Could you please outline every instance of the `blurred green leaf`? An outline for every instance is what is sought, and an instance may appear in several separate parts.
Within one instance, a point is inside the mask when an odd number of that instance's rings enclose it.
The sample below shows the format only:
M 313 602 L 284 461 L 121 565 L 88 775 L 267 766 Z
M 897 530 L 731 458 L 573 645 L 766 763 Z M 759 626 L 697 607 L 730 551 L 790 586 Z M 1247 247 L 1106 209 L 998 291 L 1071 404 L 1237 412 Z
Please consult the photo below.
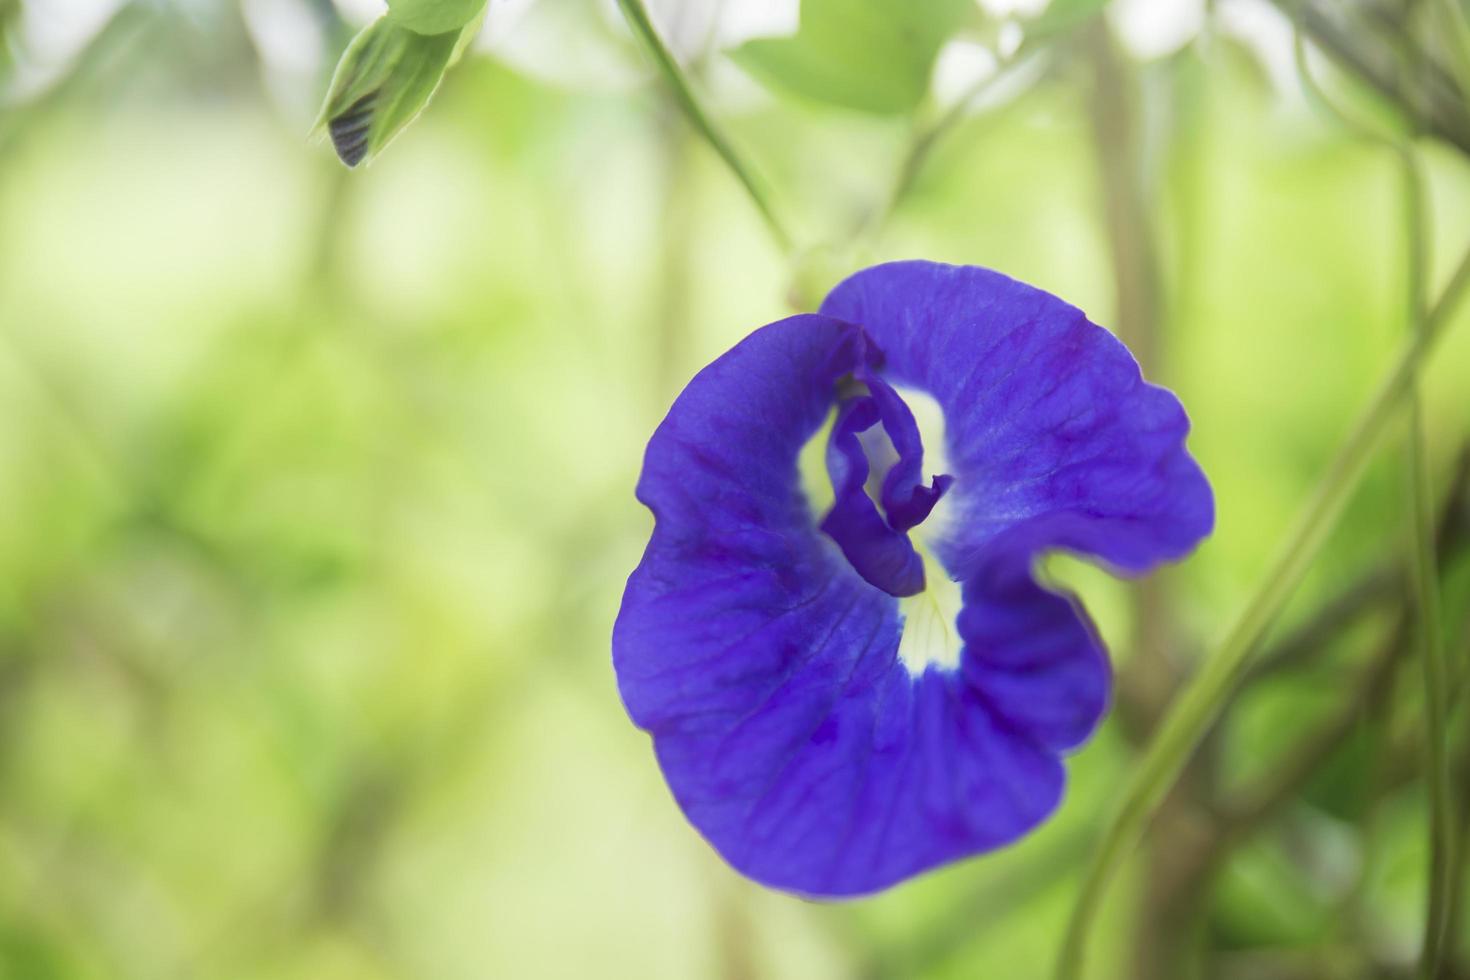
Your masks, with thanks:
M 317 125 L 326 127 L 339 158 L 350 168 L 373 158 L 423 110 L 438 87 L 455 54 L 457 43 L 468 27 L 433 35 L 423 35 L 398 24 L 390 17 L 383 17 L 359 33 L 347 47 L 338 65 Z
M 926 95 L 933 63 L 941 46 L 968 18 L 979 15 L 971 0 L 911 0 L 905 3 L 880 0 L 803 0 L 799 30 L 793 37 L 751 40 L 731 53 L 732 59 L 765 84 L 818 101 L 876 114 L 899 114 L 912 110 Z
M 1293 861 L 1278 841 L 1256 843 L 1241 849 L 1230 862 L 1217 886 L 1215 898 L 1215 922 L 1226 947 L 1240 948 L 1288 946 L 1318 941 L 1331 926 L 1331 906 L 1298 863 Z
M 486 0 L 388 0 L 389 19 L 401 26 L 420 34 L 435 35 L 464 28 L 486 7 Z

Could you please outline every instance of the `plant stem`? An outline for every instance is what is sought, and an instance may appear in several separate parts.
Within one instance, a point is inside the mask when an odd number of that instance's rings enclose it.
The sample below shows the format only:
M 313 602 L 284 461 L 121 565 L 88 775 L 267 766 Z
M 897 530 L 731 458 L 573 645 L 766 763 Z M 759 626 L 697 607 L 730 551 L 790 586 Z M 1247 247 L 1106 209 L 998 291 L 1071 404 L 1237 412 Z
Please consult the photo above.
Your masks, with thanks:
M 1172 705 L 1138 767 L 1130 785 L 1105 832 L 1086 874 L 1068 926 L 1055 975 L 1061 980 L 1078 977 L 1088 936 L 1104 891 L 1121 861 L 1131 850 L 1154 811 L 1248 669 L 1252 654 L 1309 568 L 1386 429 L 1411 392 L 1420 369 L 1470 283 L 1470 256 L 1467 252 L 1424 326 L 1405 347 L 1338 451 L 1257 590 L 1213 654 Z
M 1445 758 L 1446 725 L 1445 682 L 1447 672 L 1440 621 L 1434 520 L 1422 416 L 1422 400 L 1416 383 L 1410 393 L 1406 457 L 1409 528 L 1409 581 L 1415 628 L 1413 634 L 1423 673 L 1426 730 L 1423 760 L 1428 798 L 1429 869 L 1425 924 L 1418 975 L 1423 980 L 1433 980 L 1442 954 L 1450 885 L 1447 877 L 1453 844 Z M 1403 182 L 1406 256 L 1405 315 L 1413 336 L 1421 337 L 1426 329 L 1425 296 L 1429 261 L 1425 181 L 1410 139 L 1382 138 L 1343 112 L 1317 84 L 1308 66 L 1299 22 L 1294 36 L 1294 54 L 1303 85 L 1327 111 L 1366 140 L 1386 146 L 1398 156 Z M 1400 37 L 1401 60 L 1408 71 L 1400 87 L 1407 95 L 1403 107 L 1412 133 L 1417 132 L 1422 116 L 1419 93 L 1425 91 L 1422 64 L 1412 35 Z
M 1470 18 L 1457 0 L 1432 0 L 1438 21 L 1437 29 L 1443 32 L 1450 55 L 1451 73 L 1463 94 L 1470 96 Z
M 767 190 L 754 171 L 740 156 L 729 139 L 704 109 L 679 65 L 657 34 L 642 0 L 618 0 L 618 4 L 628 24 L 667 83 L 677 105 L 698 134 L 705 140 L 737 178 L 757 208 L 771 233 L 783 251 L 789 253 L 794 250 L 794 240 L 772 207 Z
M 1392 103 L 1399 111 L 1407 114 L 1409 106 L 1422 98 L 1427 108 L 1426 128 L 1429 133 L 1455 146 L 1463 153 L 1470 155 L 1470 112 L 1466 111 L 1464 99 L 1445 75 L 1434 68 L 1428 72 L 1431 83 L 1426 92 L 1416 96 L 1398 79 L 1383 50 L 1372 50 L 1367 39 L 1375 37 L 1373 31 L 1347 31 L 1309 0 L 1269 0 L 1289 17 L 1300 21 L 1303 30 L 1341 67 L 1367 84 Z M 1330 9 L 1337 5 L 1319 5 Z
M 1470 745 L 1461 749 L 1452 784 L 1459 787 L 1458 804 L 1460 827 L 1450 875 L 1450 891 L 1446 913 L 1446 922 L 1451 923 L 1462 922 L 1466 908 L 1465 901 L 1466 882 L 1470 875 Z M 1465 652 L 1470 653 L 1470 643 L 1466 643 Z M 1466 640 L 1470 641 L 1470 629 L 1466 631 Z
M 872 238 L 877 238 L 912 190 L 937 144 L 960 124 L 976 101 L 1000 81 L 1016 65 L 1038 51 L 1039 45 L 1033 41 L 1026 41 L 1009 55 L 995 54 L 996 62 L 993 72 L 973 83 L 945 112 L 932 122 L 917 127 L 896 173 L 887 197 L 882 206 L 871 214 L 858 230 Z
M 1392 697 L 1396 670 L 1408 648 L 1409 619 L 1406 612 L 1401 612 L 1396 623 L 1357 678 L 1351 695 L 1279 760 L 1275 761 L 1269 773 L 1256 785 L 1247 787 L 1232 794 L 1234 798 L 1223 816 L 1216 863 L 1221 863 L 1237 847 L 1263 826 L 1299 794 L 1304 785 L 1345 742 L 1359 725 L 1379 722 Z
M 1337 707 L 1319 727 L 1296 743 L 1255 786 L 1236 790 L 1222 813 L 1218 863 L 1234 848 L 1266 823 L 1298 794 L 1303 785 L 1344 743 L 1356 726 L 1366 723 L 1381 724 L 1393 697 L 1394 673 L 1410 647 L 1410 597 L 1398 581 L 1399 610 L 1392 627 L 1360 674 L 1352 696 Z M 1436 577 L 1444 574 L 1470 550 L 1470 529 L 1464 528 L 1459 514 L 1470 502 L 1470 442 L 1461 453 L 1437 518 L 1435 532 Z
M 1104 18 L 1097 18 L 1082 32 L 1079 47 L 1091 61 L 1090 126 L 1098 174 L 1098 195 L 1111 261 L 1116 332 L 1133 353 L 1145 376 L 1158 383 L 1163 375 L 1162 352 L 1166 307 L 1153 210 L 1146 190 L 1147 154 L 1139 79 Z M 1199 876 L 1209 869 L 1196 860 L 1207 819 L 1208 752 L 1192 761 L 1158 811 L 1143 861 L 1145 869 L 1133 926 L 1131 977 L 1135 980 L 1175 980 L 1186 975 L 1198 943 L 1202 890 Z M 1181 683 L 1183 673 L 1174 655 L 1171 597 L 1165 576 L 1153 575 L 1134 584 L 1130 590 L 1132 612 L 1131 657 L 1118 669 L 1116 711 L 1122 733 L 1134 744 L 1145 744 Z
M 1446 668 L 1441 622 L 1432 491 L 1425 441 L 1422 396 L 1416 383 L 1410 397 L 1407 446 L 1410 531 L 1410 581 L 1417 622 L 1416 639 L 1423 676 L 1426 724 L 1424 758 L 1428 804 L 1429 864 L 1425 922 L 1418 974 L 1421 980 L 1434 980 L 1444 952 L 1450 892 L 1449 874 L 1454 844 L 1447 770 Z M 1395 146 L 1402 164 L 1407 255 L 1406 314 L 1413 336 L 1421 337 L 1427 328 L 1425 305 L 1429 239 L 1425 181 L 1411 142 L 1404 141 Z M 1421 73 L 1416 45 L 1405 39 L 1405 59 L 1412 74 Z M 1410 126 L 1417 130 L 1418 114 L 1410 104 Z M 1409 78 L 1409 92 L 1418 91 L 1414 78 Z
M 1429 811 L 1429 855 L 1428 892 L 1424 937 L 1419 968 L 1420 980 L 1433 980 L 1443 955 L 1448 921 L 1446 916 L 1452 884 L 1449 879 L 1454 834 L 1446 766 L 1447 721 L 1445 652 L 1442 633 L 1429 493 L 1429 478 L 1424 441 L 1421 399 L 1416 395 L 1411 402 L 1409 444 L 1411 511 L 1413 522 L 1413 558 L 1411 565 L 1417 619 L 1418 650 L 1423 671 L 1426 730 L 1424 760 Z
M 1367 619 L 1390 603 L 1400 602 L 1407 594 L 1406 573 L 1399 560 L 1393 559 L 1370 569 L 1341 589 L 1258 657 L 1250 670 L 1247 686 L 1284 671 L 1298 670 L 1329 649 L 1334 639 Z

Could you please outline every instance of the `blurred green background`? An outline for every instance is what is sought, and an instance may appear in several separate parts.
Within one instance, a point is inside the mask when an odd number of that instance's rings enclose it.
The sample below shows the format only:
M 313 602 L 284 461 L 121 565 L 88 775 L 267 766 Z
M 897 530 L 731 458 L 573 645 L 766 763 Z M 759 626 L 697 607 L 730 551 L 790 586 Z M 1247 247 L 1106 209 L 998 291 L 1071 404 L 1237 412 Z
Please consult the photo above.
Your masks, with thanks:
M 1046 976 L 1088 849 L 1162 701 L 1243 604 L 1348 425 L 1405 337 L 1403 208 L 1394 154 L 1357 137 L 1307 98 L 1292 67 L 1290 23 L 1265 1 L 1114 3 L 1103 19 L 1084 2 L 1044 49 L 950 120 L 887 221 L 876 220 L 915 141 L 1032 21 L 1036 9 L 976 8 L 897 105 L 843 105 L 841 72 L 833 93 L 773 82 L 738 43 L 795 29 L 794 4 L 654 4 L 654 16 L 813 253 L 787 262 L 732 177 L 684 125 L 609 4 L 579 0 L 491 1 L 485 34 L 422 117 L 370 167 L 348 172 L 309 131 L 332 65 L 372 3 L 0 0 L 7 41 L 0 125 L 0 976 L 8 978 L 808 978 Z M 793 280 L 826 282 L 866 262 L 903 256 L 988 265 L 1062 295 L 1135 343 L 1151 377 L 1176 388 L 1195 422 L 1191 445 L 1218 493 L 1218 531 L 1190 561 L 1141 586 L 1059 559 L 1052 572 L 1084 594 L 1120 666 L 1119 709 L 1070 764 L 1071 788 L 1059 816 L 1019 844 L 852 904 L 821 905 L 762 890 L 731 873 L 683 820 L 618 700 L 607 650 L 612 619 L 652 523 L 631 495 L 646 439 L 686 378 L 756 326 L 787 314 Z M 1417 757 L 1422 721 L 1418 665 L 1402 656 L 1359 692 L 1405 603 L 1396 573 L 1407 523 L 1399 427 L 1287 618 L 1319 627 L 1237 700 L 1106 907 L 1090 977 L 1348 978 L 1407 975 L 1418 952 L 1428 862 Z M 1470 317 L 1462 313 L 1426 377 L 1426 419 L 1437 499 L 1445 499 L 1470 428 Z M 1470 169 L 1465 150 L 1432 135 L 1419 141 L 1431 186 L 1434 291 L 1470 242 Z M 1470 662 L 1470 504 L 1462 488 L 1448 509 L 1443 586 L 1457 694 Z M 1366 121 L 1397 126 L 1396 104 L 1314 48 L 1323 83 Z M 1235 837 L 1220 832 L 1235 807 L 1281 777 L 1282 797 Z M 1342 28 L 1349 42 L 1380 52 L 1388 23 L 1368 14 Z M 1452 926 L 1459 960 L 1442 977 L 1470 977 L 1470 904 Z M 1452 714 L 1457 788 L 1470 785 L 1465 707 Z M 1377 568 L 1380 583 L 1319 623 L 1316 610 Z M 1289 759 L 1324 731 L 1326 745 L 1299 776 Z M 1451 133 L 1465 100 L 1434 109 Z

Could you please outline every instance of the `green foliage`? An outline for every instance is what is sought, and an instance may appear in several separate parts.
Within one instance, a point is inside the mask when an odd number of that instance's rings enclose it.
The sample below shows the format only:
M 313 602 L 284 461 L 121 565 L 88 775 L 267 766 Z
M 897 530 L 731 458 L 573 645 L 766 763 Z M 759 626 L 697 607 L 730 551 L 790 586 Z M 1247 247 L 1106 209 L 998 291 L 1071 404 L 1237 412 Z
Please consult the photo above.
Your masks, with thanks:
M 463 28 L 485 9 L 487 0 L 388 0 L 389 19 L 401 26 L 418 33 L 432 36 Z
M 402 26 L 390 15 L 379 19 L 356 36 L 345 51 L 336 70 L 318 123 L 327 129 L 339 157 L 349 168 L 372 159 L 425 108 L 451 63 L 464 27 L 428 36 Z
M 1027 36 L 1033 38 L 1062 34 L 1080 27 L 1092 18 L 1100 14 L 1106 5 L 1107 0 L 1053 0 L 1043 12 L 1027 25 Z
M 1328 897 L 1336 897 L 1344 882 L 1353 879 L 1355 856 L 1340 827 L 1319 818 L 1301 821 L 1288 839 L 1253 843 L 1241 848 L 1217 885 L 1215 895 L 1215 922 L 1223 943 L 1235 948 L 1278 947 L 1318 942 L 1330 930 L 1332 919 Z
M 971 0 L 913 0 L 899 4 L 890 0 L 803 0 L 799 32 L 793 37 L 749 41 L 730 55 L 750 73 L 768 85 L 821 102 L 877 114 L 900 114 L 912 110 L 926 95 L 933 63 L 941 45 L 970 18 L 978 15 Z

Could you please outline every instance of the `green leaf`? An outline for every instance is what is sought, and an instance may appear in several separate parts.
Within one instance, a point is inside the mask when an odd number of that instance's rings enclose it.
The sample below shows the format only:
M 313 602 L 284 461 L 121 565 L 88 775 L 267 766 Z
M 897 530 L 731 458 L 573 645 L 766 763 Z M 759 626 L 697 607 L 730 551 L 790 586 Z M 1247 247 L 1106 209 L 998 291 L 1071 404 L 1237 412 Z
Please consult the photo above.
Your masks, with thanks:
M 900 114 L 912 110 L 927 94 L 933 63 L 941 46 L 967 19 L 978 16 L 974 0 L 802 0 L 800 28 L 793 37 L 751 40 L 731 53 L 735 61 L 764 83 L 818 101 L 877 114 Z
M 485 7 L 487 0 L 388 0 L 389 17 L 394 23 L 420 34 L 436 35 L 466 27 Z
M 376 156 L 426 106 L 452 62 L 464 28 L 426 36 L 402 26 L 385 16 L 359 33 L 348 46 L 337 67 L 317 125 L 326 127 L 339 158 L 351 168 Z

